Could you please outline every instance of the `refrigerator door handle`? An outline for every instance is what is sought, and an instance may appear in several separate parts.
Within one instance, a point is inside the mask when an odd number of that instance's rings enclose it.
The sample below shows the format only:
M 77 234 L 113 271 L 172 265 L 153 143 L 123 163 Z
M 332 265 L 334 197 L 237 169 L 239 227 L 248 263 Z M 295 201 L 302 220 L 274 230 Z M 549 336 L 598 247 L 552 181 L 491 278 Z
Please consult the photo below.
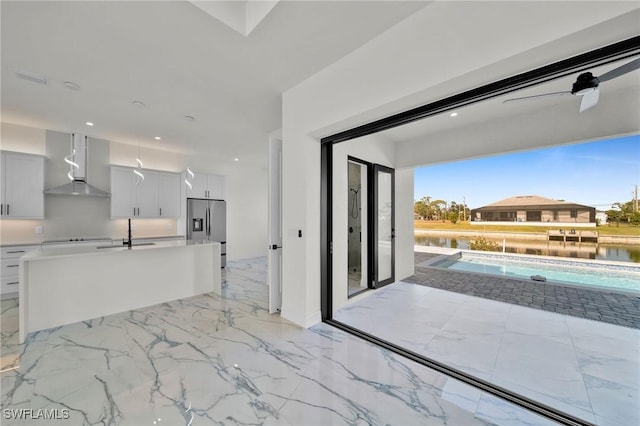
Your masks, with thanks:
M 207 234 L 207 235 L 210 240 L 211 236 L 211 207 L 208 207 L 208 213 L 207 215 L 209 219 L 208 221 Z
M 209 218 L 210 220 L 209 213 L 209 209 L 208 206 L 205 210 L 205 228 L 204 230 L 206 239 L 210 238 L 209 237 Z

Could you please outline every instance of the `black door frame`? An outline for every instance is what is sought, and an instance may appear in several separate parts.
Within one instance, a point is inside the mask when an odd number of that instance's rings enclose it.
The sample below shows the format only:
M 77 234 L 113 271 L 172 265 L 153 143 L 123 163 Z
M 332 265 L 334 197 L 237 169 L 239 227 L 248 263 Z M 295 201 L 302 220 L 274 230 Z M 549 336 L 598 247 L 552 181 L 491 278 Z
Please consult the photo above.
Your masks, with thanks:
M 334 144 L 372 134 L 468 105 L 536 85 L 548 81 L 634 56 L 640 54 L 640 36 L 635 36 L 628 39 L 601 47 L 563 60 L 503 79 L 381 119 L 325 137 L 321 139 L 321 231 L 320 235 L 321 291 L 321 312 L 323 321 L 375 344 L 485 391 L 554 421 L 569 425 L 590 425 L 583 420 L 498 386 L 490 382 L 468 374 L 437 361 L 423 356 L 361 331 L 348 325 L 332 319 L 332 227 L 332 203 L 331 198 L 333 181 L 331 175 L 333 168 L 332 160 Z
M 373 213 L 371 208 L 372 198 L 373 174 L 374 164 L 365 160 L 351 156 L 347 156 L 347 160 L 356 163 L 366 166 L 367 194 L 367 199 L 363 201 L 367 203 L 367 227 L 366 232 L 368 244 L 367 245 L 367 288 L 350 295 L 347 285 L 347 298 L 360 294 L 365 291 L 373 288 L 374 271 L 372 263 L 373 255 L 373 249 L 372 244 L 374 236 L 374 230 L 372 225 L 373 221 Z
M 371 213 L 371 217 L 373 221 L 373 238 L 371 241 L 372 251 L 371 268 L 374 272 L 372 283 L 373 288 L 380 288 L 395 281 L 395 169 L 384 166 L 375 163 L 372 170 L 373 178 L 372 199 L 369 204 Z M 392 199 L 391 214 L 391 277 L 380 282 L 377 269 L 379 254 L 379 247 L 378 242 L 379 232 L 377 216 L 378 216 L 378 197 L 379 189 L 378 172 L 390 173 L 391 179 L 391 199 Z

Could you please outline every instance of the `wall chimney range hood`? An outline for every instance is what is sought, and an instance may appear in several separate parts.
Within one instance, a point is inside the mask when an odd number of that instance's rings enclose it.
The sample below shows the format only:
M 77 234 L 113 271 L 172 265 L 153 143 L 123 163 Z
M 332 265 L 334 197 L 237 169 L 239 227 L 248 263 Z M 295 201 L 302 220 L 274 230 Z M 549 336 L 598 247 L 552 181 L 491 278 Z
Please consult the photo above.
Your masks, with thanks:
M 70 165 L 70 170 L 68 176 L 71 180 L 69 183 L 45 190 L 45 194 L 54 195 L 69 195 L 82 196 L 105 197 L 110 197 L 111 194 L 87 183 L 87 157 L 88 153 L 87 136 L 75 133 L 71 135 L 71 144 L 70 155 L 65 157 L 65 161 Z

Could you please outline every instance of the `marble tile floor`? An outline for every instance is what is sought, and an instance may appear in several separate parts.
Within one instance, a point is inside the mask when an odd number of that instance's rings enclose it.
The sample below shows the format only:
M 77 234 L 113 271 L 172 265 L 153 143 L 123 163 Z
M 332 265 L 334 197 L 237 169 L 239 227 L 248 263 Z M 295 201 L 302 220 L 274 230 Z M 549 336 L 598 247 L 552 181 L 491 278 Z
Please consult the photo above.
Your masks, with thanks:
M 603 426 L 640 426 L 640 330 L 506 303 L 409 283 L 398 282 L 377 290 L 339 310 L 333 315 L 335 319 L 408 349 L 590 422 Z
M 242 262 L 229 262 L 225 276 L 222 296 L 207 294 L 55 328 L 31 334 L 25 344 L 18 344 L 11 326 L 17 301 L 2 301 L 0 315 L 2 330 L 1 352 L 18 354 L 18 368 L 0 374 L 1 388 L 2 425 L 154 425 L 379 425 L 546 425 L 552 423 L 516 406 L 324 324 L 304 330 L 267 311 L 266 262 L 263 257 Z M 47 422 L 32 417 L 53 411 L 64 419 Z M 10 418 L 20 413 L 29 418 L 20 420 Z
M 361 286 L 361 275 L 359 271 L 349 271 L 348 276 L 348 291 L 350 296 L 363 291 L 367 288 Z

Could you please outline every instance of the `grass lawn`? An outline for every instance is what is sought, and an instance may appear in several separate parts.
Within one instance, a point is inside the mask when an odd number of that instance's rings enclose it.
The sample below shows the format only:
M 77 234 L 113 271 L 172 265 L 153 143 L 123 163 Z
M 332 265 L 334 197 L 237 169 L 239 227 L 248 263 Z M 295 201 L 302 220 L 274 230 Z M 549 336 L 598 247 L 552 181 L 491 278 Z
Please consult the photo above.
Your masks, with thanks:
M 537 233 L 546 234 L 547 230 L 569 229 L 569 226 L 552 226 L 544 227 L 540 226 L 512 225 L 472 225 L 468 222 L 458 222 L 454 225 L 450 221 L 445 222 L 414 220 L 414 229 L 446 230 L 457 231 L 473 231 L 506 232 Z M 614 224 L 595 227 L 596 228 L 575 228 L 579 230 L 599 231 L 600 235 L 629 236 L 640 236 L 640 227 L 621 223 L 619 227 Z

